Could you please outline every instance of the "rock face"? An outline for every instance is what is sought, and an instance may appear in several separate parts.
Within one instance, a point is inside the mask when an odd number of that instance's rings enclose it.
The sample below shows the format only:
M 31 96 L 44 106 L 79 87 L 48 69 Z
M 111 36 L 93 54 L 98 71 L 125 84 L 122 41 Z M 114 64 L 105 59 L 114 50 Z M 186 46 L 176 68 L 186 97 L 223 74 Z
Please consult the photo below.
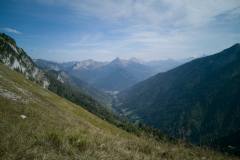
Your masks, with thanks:
M 0 33 L 0 62 L 6 65 L 13 70 L 15 70 L 24 74 L 26 78 L 36 82 L 40 84 L 45 88 L 48 88 L 49 84 L 49 82 L 48 80 L 42 71 L 37 67 L 36 66 L 32 60 L 26 53 L 23 49 L 18 47 L 14 39 L 3 33 Z

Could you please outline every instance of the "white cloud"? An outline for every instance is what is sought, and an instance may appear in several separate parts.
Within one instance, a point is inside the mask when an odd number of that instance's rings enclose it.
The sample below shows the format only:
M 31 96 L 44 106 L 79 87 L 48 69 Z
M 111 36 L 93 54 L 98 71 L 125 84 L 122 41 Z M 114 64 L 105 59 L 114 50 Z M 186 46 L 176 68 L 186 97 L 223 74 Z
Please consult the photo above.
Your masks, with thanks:
M 21 34 L 23 33 L 13 28 L 5 27 L 6 28 L 2 28 L 2 30 L 9 33 L 17 34 Z
M 115 21 L 119 21 L 126 20 L 132 23 L 140 24 L 144 23 L 160 25 L 169 25 L 184 26 L 188 25 L 197 26 L 206 24 L 210 21 L 214 20 L 214 17 L 230 10 L 240 7 L 240 0 L 201 0 L 203 1 L 195 0 L 100 0 L 73 0 L 69 1 L 63 0 L 42 0 L 41 3 L 46 2 L 44 3 L 55 5 L 64 5 L 70 7 L 76 14 L 83 15 L 91 15 L 103 20 Z
M 36 0 L 40 3 L 44 3 L 48 5 L 59 5 L 67 7 L 74 13 L 75 18 L 86 16 L 86 18 L 93 17 L 102 21 L 104 25 L 111 25 L 110 29 L 107 34 L 99 29 L 96 33 L 86 31 L 84 35 L 79 35 L 80 38 L 71 40 L 65 45 L 62 53 L 67 53 L 76 58 L 89 56 L 89 58 L 112 58 L 116 56 L 126 58 L 135 56 L 145 59 L 180 58 L 195 55 L 213 53 L 240 41 L 240 33 L 229 29 L 233 27 L 231 23 L 237 21 L 240 25 L 240 0 L 70 0 Z M 221 21 L 221 25 L 218 25 L 219 21 Z

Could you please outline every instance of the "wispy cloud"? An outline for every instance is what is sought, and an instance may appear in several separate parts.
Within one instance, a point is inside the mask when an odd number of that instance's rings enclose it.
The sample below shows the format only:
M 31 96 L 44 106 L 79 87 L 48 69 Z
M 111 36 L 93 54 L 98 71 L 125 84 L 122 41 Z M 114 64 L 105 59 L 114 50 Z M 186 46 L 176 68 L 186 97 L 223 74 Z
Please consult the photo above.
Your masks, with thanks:
M 79 59 L 86 56 L 90 58 L 112 58 L 116 56 L 125 58 L 136 57 L 146 59 L 179 58 L 200 54 L 213 53 L 240 41 L 240 0 L 205 0 L 201 1 L 197 0 L 70 0 L 35 0 L 35 2 L 55 7 L 61 6 L 71 12 L 72 19 L 82 22 L 78 25 L 84 25 L 83 19 L 92 22 L 96 20 L 101 23 L 94 24 L 93 30 L 89 29 L 81 30 L 81 34 L 76 36 L 67 38 L 67 42 L 61 45 L 61 51 L 57 48 L 50 51 L 57 53 L 62 52 Z M 86 28 L 92 24 L 88 23 Z
M 2 30 L 9 33 L 17 34 L 21 34 L 23 33 L 13 28 L 5 27 L 6 28 L 2 28 Z
M 195 26 L 204 25 L 213 20 L 217 16 L 237 8 L 240 7 L 240 0 L 214 0 L 216 1 L 208 0 L 201 1 L 197 0 L 137 0 L 97 0 L 70 0 L 72 1 L 61 0 L 55 1 L 57 0 L 36 0 L 36 1 L 50 5 L 63 5 L 67 6 L 73 10 L 76 14 L 83 15 L 87 15 L 94 16 L 100 19 L 113 21 L 114 20 L 119 21 L 126 20 L 130 23 L 145 24 L 147 23 L 159 25 L 169 25 L 184 26 L 188 25 Z

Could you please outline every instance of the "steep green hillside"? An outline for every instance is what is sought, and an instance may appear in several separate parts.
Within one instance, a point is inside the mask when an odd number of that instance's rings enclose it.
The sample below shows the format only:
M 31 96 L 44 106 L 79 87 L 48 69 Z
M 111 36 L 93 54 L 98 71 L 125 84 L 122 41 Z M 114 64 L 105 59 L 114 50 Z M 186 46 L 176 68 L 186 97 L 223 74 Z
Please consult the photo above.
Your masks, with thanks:
M 80 105 L 85 109 L 90 112 L 96 115 L 101 118 L 106 120 L 111 123 L 116 124 L 120 124 L 124 125 L 121 119 L 111 112 L 111 110 L 107 108 L 97 101 L 91 97 L 85 94 L 85 92 L 80 89 L 79 86 L 76 86 L 72 83 L 67 82 L 67 81 L 66 77 L 65 79 L 63 78 L 65 82 L 63 84 L 61 81 L 57 80 L 57 77 L 59 77 L 59 72 L 51 70 L 47 70 L 49 71 L 45 71 L 50 83 L 49 87 L 48 88 L 49 90 L 66 99 L 78 105 Z
M 240 44 L 237 44 L 217 54 L 194 60 L 186 64 L 165 73 L 159 74 L 145 81 L 140 83 L 118 95 L 120 101 L 116 108 L 120 110 L 126 115 L 134 119 L 141 120 L 146 123 L 161 129 L 164 132 L 172 136 L 186 138 L 192 142 L 199 143 L 210 144 L 218 139 L 232 134 L 239 133 L 240 127 L 240 101 L 239 97 L 240 93 Z M 234 150 L 238 150 L 239 145 L 229 143 L 222 147 L 228 147 Z
M 183 159 L 214 159 L 218 160 L 222 159 L 237 159 L 235 158 L 222 156 L 221 154 L 207 150 L 204 150 L 199 148 L 185 147 L 181 144 L 173 144 L 162 141 L 158 142 L 151 138 L 144 136 L 138 137 L 132 134 L 126 132 L 112 125 L 90 113 L 78 106 L 27 80 L 20 74 L 7 68 L 7 67 L 0 64 L 0 154 L 0 159 L 7 160 L 28 160 L 37 159 L 41 160 L 45 159 L 49 160 L 84 159 L 88 160 L 95 159 L 117 160 L 126 159 Z
M 86 84 L 76 80 L 76 81 L 63 72 L 57 71 L 47 70 L 43 70 L 37 66 L 35 64 L 33 60 L 27 54 L 23 49 L 19 47 L 14 39 L 4 33 L 0 33 L 0 62 L 12 69 L 17 71 L 23 74 L 26 78 L 31 80 L 39 84 L 43 85 L 44 88 L 47 88 L 53 92 L 69 100 L 74 103 L 81 105 L 86 109 L 92 113 L 96 115 L 113 123 L 119 123 L 119 121 L 115 115 L 114 119 L 114 115 L 104 107 L 103 103 L 108 101 L 108 105 L 110 103 L 110 99 L 106 96 L 98 91 L 93 89 Z M 53 67 L 58 67 L 53 63 L 47 63 Z M 98 99 L 102 104 L 95 100 Z
M 57 84 L 56 83 L 60 83 L 58 84 L 64 86 L 68 86 L 68 88 L 70 88 L 75 91 L 78 92 L 86 97 L 93 99 L 93 100 L 98 102 L 100 104 L 109 108 L 111 108 L 111 103 L 112 99 L 111 96 L 93 87 L 87 83 L 82 81 L 81 80 L 71 76 L 65 72 L 63 71 L 48 70 L 44 70 L 44 71 L 47 75 L 48 79 L 50 80 L 50 84 L 49 89 L 56 93 L 55 90 L 52 90 L 54 86 L 52 86 Z M 56 81 L 57 79 L 57 82 Z M 52 84 L 51 83 L 52 81 Z

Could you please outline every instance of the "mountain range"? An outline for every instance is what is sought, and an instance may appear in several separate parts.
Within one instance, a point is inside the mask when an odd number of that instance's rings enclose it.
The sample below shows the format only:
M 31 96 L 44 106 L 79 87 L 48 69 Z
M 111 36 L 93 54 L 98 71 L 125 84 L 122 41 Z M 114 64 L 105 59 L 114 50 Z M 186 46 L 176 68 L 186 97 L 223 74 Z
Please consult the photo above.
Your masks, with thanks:
M 99 90 L 106 92 L 111 92 L 120 91 L 132 86 L 137 83 L 150 77 L 151 76 L 160 72 L 164 72 L 173 68 L 192 59 L 176 60 L 161 60 L 157 61 L 143 62 L 134 58 L 127 60 L 117 58 L 109 62 L 102 62 L 96 61 L 91 59 L 77 62 L 73 62 L 59 63 L 38 59 L 34 60 L 39 67 L 43 69 L 49 69 L 59 71 L 63 71 L 73 78 L 84 82 Z
M 232 149 L 239 153 L 240 149 L 239 133 L 240 127 L 240 101 L 239 97 L 240 93 L 240 44 L 236 44 L 231 47 L 224 50 L 219 53 L 193 60 L 189 62 L 164 73 L 160 73 L 121 92 L 117 95 L 118 99 L 115 103 L 115 107 L 119 112 L 135 121 L 140 121 L 160 129 L 163 132 L 171 136 L 188 140 L 194 143 L 201 144 L 214 145 L 222 140 L 220 149 Z M 227 143 L 227 137 L 233 137 Z

